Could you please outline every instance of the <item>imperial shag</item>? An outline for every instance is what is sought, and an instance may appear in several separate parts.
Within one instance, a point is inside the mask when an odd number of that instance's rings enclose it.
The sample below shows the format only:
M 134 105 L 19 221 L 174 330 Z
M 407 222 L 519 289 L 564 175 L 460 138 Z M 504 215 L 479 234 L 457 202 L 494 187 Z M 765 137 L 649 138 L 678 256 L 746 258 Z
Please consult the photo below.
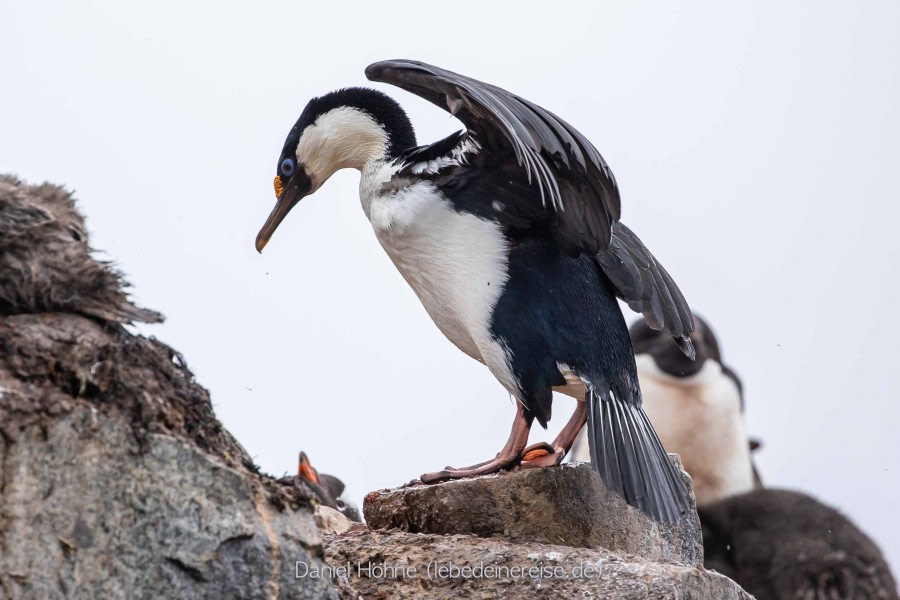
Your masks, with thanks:
M 634 506 L 661 520 L 675 520 L 689 507 L 685 485 L 672 466 L 643 409 L 632 348 L 616 296 L 644 315 L 650 326 L 670 334 L 688 356 L 693 356 L 691 313 L 679 289 L 637 236 L 620 222 L 620 194 L 610 168 L 592 144 L 565 121 L 532 103 L 498 87 L 410 59 L 374 63 L 365 70 L 370 80 L 393 84 L 424 98 L 455 115 L 467 128 L 429 145 L 417 146 L 412 126 L 402 108 L 384 93 L 364 88 L 345 88 L 310 101 L 289 133 L 278 161 L 275 182 L 277 202 L 255 242 L 261 252 L 282 220 L 300 199 L 315 192 L 340 168 L 357 168 L 361 173 L 361 203 L 379 241 L 441 331 L 462 351 L 487 366 L 515 400 L 516 412 L 509 440 L 495 458 L 466 468 L 449 468 L 421 476 L 426 483 L 490 473 L 514 467 L 558 466 L 587 422 L 592 463 L 607 485 Z M 533 420 L 545 426 L 550 419 L 553 390 L 578 399 L 574 413 L 555 441 L 526 447 Z

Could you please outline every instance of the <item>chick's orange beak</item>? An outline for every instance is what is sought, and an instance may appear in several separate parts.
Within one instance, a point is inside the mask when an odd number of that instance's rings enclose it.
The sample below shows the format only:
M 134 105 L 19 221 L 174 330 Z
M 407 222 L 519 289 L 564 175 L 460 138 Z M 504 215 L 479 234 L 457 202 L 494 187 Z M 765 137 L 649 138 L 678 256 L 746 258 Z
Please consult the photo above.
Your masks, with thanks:
M 312 466 L 305 452 L 301 452 L 299 459 L 298 476 L 299 476 L 313 483 L 318 484 L 320 483 L 317 471 Z

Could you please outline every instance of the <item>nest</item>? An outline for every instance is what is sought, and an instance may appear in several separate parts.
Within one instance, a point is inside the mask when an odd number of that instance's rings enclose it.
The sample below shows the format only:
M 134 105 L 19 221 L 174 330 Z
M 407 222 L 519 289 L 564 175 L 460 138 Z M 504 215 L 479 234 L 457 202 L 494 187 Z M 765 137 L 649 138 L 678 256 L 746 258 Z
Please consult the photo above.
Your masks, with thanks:
M 120 324 L 138 322 L 157 323 L 163 320 L 162 315 L 154 311 L 138 307 L 129 300 L 126 290 L 129 286 L 121 274 L 110 262 L 97 259 L 89 244 L 83 216 L 78 212 L 72 195 L 61 187 L 49 184 L 30 186 L 13 177 L 0 175 L 0 315 L 29 314 L 57 312 L 79 314 L 105 322 Z

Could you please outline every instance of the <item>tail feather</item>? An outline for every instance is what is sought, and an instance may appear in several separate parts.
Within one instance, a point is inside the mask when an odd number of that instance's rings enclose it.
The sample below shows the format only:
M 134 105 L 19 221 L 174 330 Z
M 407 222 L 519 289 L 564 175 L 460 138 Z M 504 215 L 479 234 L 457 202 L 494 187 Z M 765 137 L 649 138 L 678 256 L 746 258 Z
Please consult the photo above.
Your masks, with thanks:
M 622 453 L 626 458 L 627 467 L 634 475 L 636 486 L 630 497 L 626 488 L 626 498 L 635 497 L 641 510 L 647 511 L 649 506 L 667 506 L 668 504 L 663 492 L 655 482 L 661 480 L 657 462 L 644 442 L 644 432 L 640 430 L 640 422 L 637 423 L 638 427 L 634 428 L 627 412 L 630 407 L 623 402 L 613 399 L 607 402 L 617 416 L 617 430 L 623 439 L 626 451 Z
M 638 405 L 624 401 L 614 396 L 591 391 L 588 395 L 588 437 L 592 464 L 608 488 L 622 496 L 628 503 L 658 520 L 669 522 L 677 521 L 689 508 L 688 491 L 680 475 L 670 461 L 644 410 Z
M 616 459 L 619 465 L 625 498 L 640 498 L 647 487 L 646 483 L 643 479 L 643 474 L 634 463 L 634 458 L 641 449 L 640 445 L 634 443 L 627 421 L 619 408 L 621 403 L 613 401 L 609 397 L 601 401 L 611 423 L 609 430 L 609 435 L 612 447 L 616 446 L 617 439 L 621 439 L 622 445 L 616 449 Z

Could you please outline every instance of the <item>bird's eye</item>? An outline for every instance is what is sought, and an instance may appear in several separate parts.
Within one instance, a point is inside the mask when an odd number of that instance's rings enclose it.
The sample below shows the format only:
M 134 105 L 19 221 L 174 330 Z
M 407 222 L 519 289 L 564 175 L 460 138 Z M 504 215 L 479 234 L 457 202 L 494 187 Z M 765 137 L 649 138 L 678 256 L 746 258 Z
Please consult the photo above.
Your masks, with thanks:
M 288 177 L 292 176 L 294 172 L 295 166 L 294 160 L 290 158 L 285 158 L 280 165 L 280 169 L 283 175 Z
M 74 241 L 82 241 L 83 235 L 79 228 L 74 225 L 69 225 L 69 231 Z

